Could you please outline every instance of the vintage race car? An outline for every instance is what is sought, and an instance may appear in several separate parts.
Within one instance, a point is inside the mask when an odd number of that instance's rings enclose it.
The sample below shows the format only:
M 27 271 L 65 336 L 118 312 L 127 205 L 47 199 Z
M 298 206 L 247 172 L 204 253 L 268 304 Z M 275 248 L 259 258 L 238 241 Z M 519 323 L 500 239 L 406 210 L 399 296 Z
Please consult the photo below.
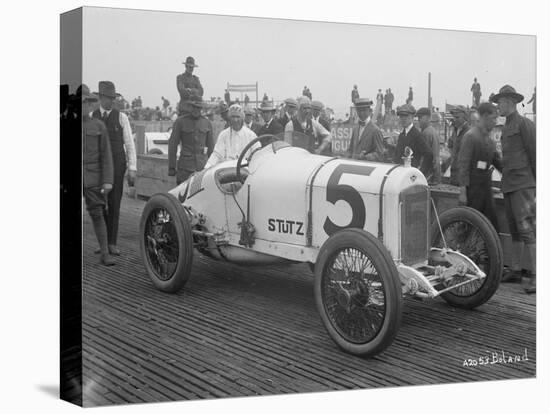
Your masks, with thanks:
M 191 274 L 194 250 L 214 259 L 238 263 L 244 266 L 298 263 L 309 263 L 314 275 L 314 294 L 319 314 L 330 337 L 345 351 L 361 356 L 373 356 L 387 348 L 396 336 L 400 325 L 403 296 L 434 298 L 440 296 L 454 307 L 475 308 L 488 300 L 498 288 L 503 267 L 503 254 L 497 233 L 487 219 L 475 210 L 465 207 L 450 209 L 432 219 L 430 212 L 436 210 L 425 178 L 419 170 L 410 166 L 410 153 L 401 165 L 367 162 L 315 155 L 282 141 L 275 141 L 251 153 L 247 166 L 245 156 L 262 136 L 242 150 L 239 160 L 231 160 L 194 174 L 186 181 L 167 193 L 159 193 L 150 198 L 143 210 L 140 226 L 140 247 L 145 267 L 155 286 L 162 291 L 176 292 L 182 288 Z

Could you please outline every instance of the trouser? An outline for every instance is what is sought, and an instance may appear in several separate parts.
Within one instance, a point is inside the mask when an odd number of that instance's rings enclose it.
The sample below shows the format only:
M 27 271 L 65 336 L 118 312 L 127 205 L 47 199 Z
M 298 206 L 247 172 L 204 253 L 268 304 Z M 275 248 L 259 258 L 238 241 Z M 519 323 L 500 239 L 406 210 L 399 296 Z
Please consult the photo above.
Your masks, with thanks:
M 123 153 L 122 156 L 113 156 L 114 166 L 114 177 L 113 188 L 109 193 L 107 199 L 107 208 L 104 212 L 104 216 L 107 228 L 108 242 L 109 245 L 116 245 L 117 241 L 119 222 L 120 208 L 123 191 L 124 182 L 124 178 L 126 170 L 126 161 Z
M 176 181 L 177 185 L 181 184 L 183 182 L 188 179 L 191 174 L 193 174 L 193 171 L 189 171 L 184 169 L 179 169 L 178 167 L 176 177 Z
M 467 205 L 479 211 L 487 217 L 497 232 L 499 232 L 499 227 L 497 218 L 495 205 L 491 183 L 491 176 L 489 172 L 487 172 L 485 177 L 477 177 L 473 174 L 470 175 L 470 184 L 467 188 Z
M 105 206 L 105 198 L 101 191 L 101 187 L 94 187 L 92 188 L 85 188 L 83 192 L 86 204 L 87 210 L 91 218 L 95 234 L 102 254 L 106 254 L 108 252 L 107 248 L 108 242 L 107 238 L 106 225 L 103 215 Z

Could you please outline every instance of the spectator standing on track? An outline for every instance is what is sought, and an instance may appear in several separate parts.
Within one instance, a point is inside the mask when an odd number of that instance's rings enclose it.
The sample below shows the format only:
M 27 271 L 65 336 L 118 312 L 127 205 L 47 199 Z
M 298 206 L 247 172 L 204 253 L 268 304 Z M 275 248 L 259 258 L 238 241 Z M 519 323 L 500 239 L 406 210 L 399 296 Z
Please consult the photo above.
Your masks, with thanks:
M 430 185 L 434 185 L 440 183 L 441 179 L 440 150 L 439 135 L 431 123 L 432 114 L 429 108 L 424 107 L 417 110 L 417 115 L 422 136 L 423 139 L 431 150 L 433 158 L 432 167 L 428 170 L 428 174 L 426 177 Z
M 501 186 L 504 197 L 505 211 L 512 238 L 513 250 L 517 256 L 513 257 L 513 264 L 510 272 L 504 275 L 502 280 L 511 282 L 521 280 L 521 255 L 525 246 L 531 258 L 532 274 L 529 284 L 525 289 L 526 293 L 536 293 L 536 128 L 534 123 L 517 112 L 517 105 L 525 98 L 509 85 L 505 85 L 492 97 L 492 102 L 497 103 L 500 115 L 507 118 L 501 135 L 503 167 Z

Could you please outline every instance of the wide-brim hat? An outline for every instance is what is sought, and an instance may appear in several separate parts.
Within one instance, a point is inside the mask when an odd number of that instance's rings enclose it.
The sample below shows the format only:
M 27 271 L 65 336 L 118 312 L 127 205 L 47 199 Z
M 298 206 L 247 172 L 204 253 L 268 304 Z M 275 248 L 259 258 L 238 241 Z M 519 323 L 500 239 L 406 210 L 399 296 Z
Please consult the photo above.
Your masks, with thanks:
M 100 81 L 98 87 L 98 92 L 93 93 L 99 96 L 106 96 L 114 99 L 118 97 L 121 97 L 122 95 L 116 92 L 116 89 L 114 83 L 110 81 Z
M 276 109 L 271 102 L 264 102 L 266 103 L 262 103 L 259 109 L 264 112 L 272 111 L 276 111 Z
M 190 105 L 196 107 L 202 108 L 204 107 L 204 103 L 201 97 L 197 95 L 192 95 L 187 102 Z
M 370 107 L 373 105 L 373 101 L 367 98 L 359 98 L 354 101 L 354 106 L 357 108 L 361 108 Z
M 523 101 L 524 97 L 524 96 L 516 92 L 516 91 L 512 86 L 508 85 L 504 85 L 499 91 L 499 93 L 494 95 L 490 97 L 490 101 L 494 103 L 498 103 L 498 100 L 503 97 L 506 97 L 511 99 L 517 103 Z
M 185 61 L 186 62 L 182 62 L 183 64 L 195 67 L 197 67 L 199 66 L 195 64 L 195 61 L 193 57 L 192 56 L 188 56 Z
M 416 113 L 415 107 L 409 104 L 404 104 L 406 105 L 399 106 L 396 111 L 396 112 L 398 116 L 403 115 L 413 115 L 413 117 Z

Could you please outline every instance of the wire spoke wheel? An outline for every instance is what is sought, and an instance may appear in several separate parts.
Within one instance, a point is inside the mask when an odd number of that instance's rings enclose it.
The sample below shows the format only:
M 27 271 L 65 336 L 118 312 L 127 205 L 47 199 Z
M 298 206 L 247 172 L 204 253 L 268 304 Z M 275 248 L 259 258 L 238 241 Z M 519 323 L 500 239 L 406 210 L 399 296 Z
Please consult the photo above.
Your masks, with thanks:
M 458 220 L 445 225 L 443 232 L 448 247 L 465 255 L 478 265 L 481 270 L 487 274 L 490 268 L 489 255 L 487 249 L 487 243 L 480 230 L 471 223 L 466 221 Z M 487 278 L 479 280 L 475 280 L 469 283 L 457 287 L 449 291 L 449 293 L 458 296 L 471 296 L 481 289 Z M 469 279 L 467 277 L 456 274 L 451 279 L 446 282 L 445 287 L 450 287 L 461 283 Z M 434 244 L 434 247 L 443 247 L 443 241 L 440 234 Z
M 398 332 L 401 320 L 402 294 L 396 267 L 389 252 L 379 240 L 371 234 L 361 229 L 350 228 L 341 230 L 330 236 L 321 248 L 315 264 L 315 299 L 322 322 L 331 338 L 344 350 L 355 355 L 371 357 L 384 351 L 393 341 Z
M 176 197 L 168 193 L 160 193 L 152 196 L 144 208 L 140 224 L 140 248 L 144 266 L 154 285 L 159 289 L 166 292 L 174 293 L 181 289 L 188 279 L 191 272 L 193 253 L 193 239 L 191 225 L 183 207 Z
M 347 248 L 335 253 L 327 264 L 322 283 L 323 300 L 327 314 L 336 330 L 349 341 L 355 343 L 365 343 L 370 341 L 377 335 L 384 321 L 386 310 L 386 299 L 383 282 L 370 257 L 357 249 Z
M 179 255 L 179 243 L 173 218 L 165 208 L 157 208 L 150 213 L 147 222 L 144 234 L 146 249 L 146 254 L 149 261 L 158 278 L 163 281 L 169 280 L 173 275 L 177 267 Z
M 443 248 L 446 242 L 448 248 L 463 254 L 473 261 L 487 276 L 482 279 L 473 280 L 464 275 L 456 274 L 443 284 L 444 288 L 448 288 L 470 280 L 470 282 L 454 288 L 441 294 L 441 297 L 453 306 L 469 309 L 479 306 L 491 298 L 499 287 L 503 266 L 503 255 L 500 239 L 496 231 L 488 219 L 477 210 L 467 207 L 457 207 L 445 211 L 438 217 L 441 224 L 441 233 L 436 222 L 432 223 L 431 238 L 433 247 Z M 443 233 L 444 241 L 441 234 Z

